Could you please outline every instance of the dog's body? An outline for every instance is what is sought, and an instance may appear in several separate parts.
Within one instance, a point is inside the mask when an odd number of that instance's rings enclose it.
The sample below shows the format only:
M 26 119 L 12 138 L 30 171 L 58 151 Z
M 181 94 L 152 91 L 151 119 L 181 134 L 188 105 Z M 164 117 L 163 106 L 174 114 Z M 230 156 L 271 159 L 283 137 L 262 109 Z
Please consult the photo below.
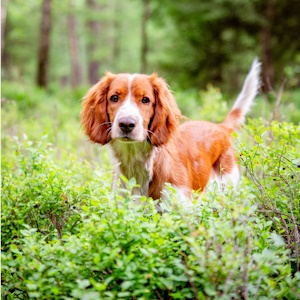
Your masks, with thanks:
M 231 181 L 233 185 L 237 185 L 239 178 L 239 170 L 231 143 L 231 134 L 243 121 L 257 93 L 259 81 L 260 64 L 255 60 L 245 82 L 242 90 L 229 114 L 223 123 L 218 124 L 202 121 L 191 121 L 178 125 L 182 116 L 175 101 L 164 80 L 153 74 L 149 76 L 138 74 L 121 74 L 115 75 L 108 73 L 99 83 L 92 87 L 84 99 L 83 108 L 81 113 L 83 126 L 92 141 L 104 145 L 108 142 L 115 162 L 113 190 L 117 188 L 119 176 L 121 173 L 128 178 L 135 177 L 140 187 L 134 193 L 158 199 L 160 198 L 166 182 L 171 183 L 181 195 L 190 197 L 192 190 L 204 190 L 209 181 L 216 181 L 226 183 Z

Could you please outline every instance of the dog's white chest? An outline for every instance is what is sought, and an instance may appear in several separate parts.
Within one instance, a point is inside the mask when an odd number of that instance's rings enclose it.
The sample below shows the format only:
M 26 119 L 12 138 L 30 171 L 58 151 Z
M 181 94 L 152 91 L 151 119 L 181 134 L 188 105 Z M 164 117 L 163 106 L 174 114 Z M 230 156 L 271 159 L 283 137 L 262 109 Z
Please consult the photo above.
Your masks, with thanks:
M 155 156 L 157 149 L 147 142 L 124 142 L 120 140 L 114 140 L 110 145 L 111 153 L 114 159 L 114 171 L 113 190 L 116 190 L 118 185 L 118 181 L 120 174 L 124 175 L 128 179 L 135 178 L 139 187 L 133 190 L 134 194 L 139 195 L 143 195 L 148 196 L 149 183 L 152 179 L 153 173 L 153 165 Z

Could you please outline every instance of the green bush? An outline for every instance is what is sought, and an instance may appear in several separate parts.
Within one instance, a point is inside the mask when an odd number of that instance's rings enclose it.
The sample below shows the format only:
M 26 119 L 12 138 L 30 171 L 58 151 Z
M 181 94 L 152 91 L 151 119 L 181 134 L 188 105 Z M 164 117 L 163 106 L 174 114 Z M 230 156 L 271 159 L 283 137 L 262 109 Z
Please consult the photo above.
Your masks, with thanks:
M 54 151 L 51 147 L 52 145 L 46 142 L 44 136 L 39 143 L 34 143 L 26 139 L 23 144 L 16 137 L 14 138 L 16 145 L 14 162 L 18 165 L 17 170 L 11 163 L 11 158 L 2 157 L 2 208 L 5 214 L 2 214 L 2 244 L 6 249 L 14 239 L 18 243 L 24 225 L 28 224 L 31 228 L 35 228 L 49 239 L 53 236 L 54 232 L 61 238 L 65 230 L 65 225 L 69 225 L 73 228 L 73 223 L 77 223 L 81 217 L 76 213 L 79 205 L 84 202 L 90 192 L 88 181 L 91 179 L 89 173 L 90 164 L 83 162 L 78 163 L 76 156 L 69 156 L 70 163 L 72 163 L 72 169 L 60 168 L 55 165 L 51 157 Z M 110 183 L 110 179 L 105 175 L 98 172 L 99 182 L 104 186 Z M 107 175 L 111 174 L 107 171 Z
M 290 262 L 296 265 L 295 269 L 299 270 L 299 242 L 300 214 L 300 145 L 299 141 L 300 133 L 300 127 L 290 123 L 281 123 L 274 121 L 268 124 L 261 119 L 257 119 L 253 120 L 249 119 L 249 124 L 245 129 L 247 137 L 254 140 L 251 147 L 251 143 L 239 143 L 240 157 L 240 163 L 245 167 L 246 173 L 252 181 L 257 187 L 255 202 L 258 206 L 258 210 L 268 221 L 272 226 L 284 239 L 288 247 L 291 251 L 289 255 Z
M 297 229 L 299 232 L 299 127 L 286 123 L 266 123 L 259 119 L 249 120 L 237 142 L 237 155 L 245 169 L 245 173 L 237 190 L 227 188 L 220 192 L 214 184 L 210 186 L 206 194 L 194 194 L 195 204 L 192 210 L 187 210 L 178 203 L 171 187 L 168 199 L 162 205 L 166 212 L 160 216 L 154 208 L 156 203 L 150 199 L 142 198 L 148 205 L 135 207 L 130 204 L 132 199 L 131 192 L 136 182 L 132 179 L 127 180 L 127 188 L 117 195 L 111 192 L 112 169 L 106 149 L 90 144 L 80 131 L 79 116 L 81 90 L 76 95 L 65 91 L 48 93 L 28 87 L 24 91 L 15 84 L 10 83 L 3 91 L 4 96 L 2 114 L 2 199 L 1 227 L 2 239 L 2 299 L 13 299 L 205 299 L 296 299 L 300 294 L 300 274 L 297 270 Z M 181 92 L 175 94 L 187 115 L 192 118 L 220 121 L 226 116 L 228 109 L 226 102 L 218 89 L 210 87 L 204 92 Z
M 79 118 L 81 98 L 87 90 L 69 91 L 61 91 L 57 94 L 50 94 L 43 90 L 29 86 L 27 87 L 11 82 L 4 82 L 2 93 L 2 120 L 1 124 L 2 140 L 2 151 L 7 157 L 12 155 L 10 139 L 14 136 L 18 136 L 22 141 L 28 136 L 30 140 L 39 141 L 43 135 L 47 134 L 48 138 L 47 140 L 55 145 L 55 152 L 56 156 L 55 160 L 67 167 L 69 167 L 70 162 L 69 157 L 75 154 L 80 159 L 87 159 L 94 163 L 104 165 L 108 165 L 108 156 L 106 151 L 98 146 L 91 144 L 83 133 L 80 126 Z M 18 99 L 20 91 L 22 91 L 23 98 L 18 101 L 13 99 Z M 29 102 L 35 103 L 33 105 L 27 104 Z
M 288 263 L 289 253 L 282 238 L 272 230 L 272 224 L 259 216 L 258 207 L 252 204 L 255 198 L 254 189 L 245 178 L 237 191 L 229 189 L 221 194 L 214 185 L 196 202 L 192 213 L 182 207 L 175 209 L 166 201 L 165 208 L 168 212 L 161 215 L 156 212 L 153 201 L 149 198 L 147 206 L 130 207 L 130 191 L 134 185 L 134 181 L 128 181 L 128 196 L 124 199 L 119 195 L 114 195 L 110 189 L 110 174 L 73 159 L 73 165 L 69 170 L 56 166 L 52 160 L 53 152 L 45 142 L 35 144 L 26 140 L 23 144 L 16 140 L 16 165 L 4 160 L 2 178 L 2 281 L 2 296 L 7 298 L 65 299 L 72 298 L 81 299 L 126 298 L 152 299 L 156 298 L 189 299 L 209 299 L 218 298 L 227 299 L 254 298 L 263 299 L 266 294 L 270 298 L 294 299 L 300 291 L 299 272 L 293 275 Z M 174 193 L 170 189 L 172 202 L 176 201 Z M 123 206 L 117 205 L 122 200 Z
M 179 106 L 183 114 L 191 119 L 198 120 L 205 120 L 213 122 L 222 122 L 230 110 L 226 101 L 224 97 L 218 88 L 213 87 L 212 85 L 208 85 L 206 90 L 200 91 L 193 90 L 181 91 L 175 91 L 174 95 Z

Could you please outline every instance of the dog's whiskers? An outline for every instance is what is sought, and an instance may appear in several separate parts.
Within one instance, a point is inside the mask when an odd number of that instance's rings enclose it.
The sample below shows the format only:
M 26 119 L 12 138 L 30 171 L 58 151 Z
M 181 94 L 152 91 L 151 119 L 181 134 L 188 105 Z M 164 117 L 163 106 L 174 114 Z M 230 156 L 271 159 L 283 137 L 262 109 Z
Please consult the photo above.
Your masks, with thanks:
M 151 140 L 150 135 L 151 134 L 155 136 L 156 138 L 158 137 L 154 134 L 155 133 L 149 130 L 147 130 L 148 134 L 147 134 L 150 140 Z
M 107 142 L 109 139 L 109 137 L 111 133 L 111 127 L 110 127 L 106 130 L 107 136 Z
M 97 129 L 104 125 L 109 124 L 114 124 L 111 122 L 103 122 L 105 123 L 101 123 L 98 127 Z

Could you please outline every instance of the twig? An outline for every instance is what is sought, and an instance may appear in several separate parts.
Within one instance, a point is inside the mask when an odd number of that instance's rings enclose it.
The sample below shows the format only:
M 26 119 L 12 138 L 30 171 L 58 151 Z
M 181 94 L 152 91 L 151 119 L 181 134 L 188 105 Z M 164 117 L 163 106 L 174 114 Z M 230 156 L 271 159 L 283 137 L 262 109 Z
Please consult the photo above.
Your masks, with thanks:
M 265 119 L 265 109 L 267 103 L 268 105 L 268 101 L 267 98 L 263 92 L 263 90 L 261 86 L 259 90 L 261 97 L 262 95 L 263 100 L 262 105 L 262 118 Z
M 187 275 L 188 279 L 189 282 L 193 290 L 195 297 L 195 299 L 199 299 L 198 297 L 199 293 L 197 288 L 191 279 L 190 273 L 189 275 L 188 273 L 185 269 L 184 273 Z M 186 256 L 184 256 L 184 261 L 187 268 L 188 268 L 187 263 Z
M 157 290 L 156 288 L 155 290 L 154 290 L 159 300 L 163 300 L 163 299 L 160 294 Z
M 229 272 L 227 277 L 226 278 L 224 286 L 224 289 L 222 294 L 221 297 L 225 296 L 227 292 L 228 286 L 228 284 L 234 272 L 234 266 Z
M 242 287 L 242 291 L 243 299 L 248 299 L 248 285 L 249 277 L 247 265 L 247 257 L 249 256 L 250 252 L 250 239 L 249 234 L 246 239 L 246 248 L 244 252 L 244 256 L 245 264 L 241 269 L 242 269 L 242 276 L 244 283 L 244 284 Z
M 279 107 L 283 92 L 285 83 L 286 83 L 286 79 L 284 79 L 282 83 L 276 96 L 276 100 L 274 110 L 273 116 L 273 120 L 275 120 L 279 121 L 280 118 L 279 115 L 278 111 Z
M 262 277 L 261 275 L 258 279 L 257 288 L 256 286 L 256 291 L 255 300 L 258 298 L 258 294 L 261 281 Z
M 289 203 L 290 201 L 290 206 L 291 216 L 294 226 L 295 247 L 295 251 L 297 262 L 297 271 L 299 271 L 299 235 L 297 223 L 294 216 L 293 211 L 293 195 L 291 187 L 288 181 L 285 177 L 281 175 L 280 177 L 285 181 L 289 188 L 290 194 Z

